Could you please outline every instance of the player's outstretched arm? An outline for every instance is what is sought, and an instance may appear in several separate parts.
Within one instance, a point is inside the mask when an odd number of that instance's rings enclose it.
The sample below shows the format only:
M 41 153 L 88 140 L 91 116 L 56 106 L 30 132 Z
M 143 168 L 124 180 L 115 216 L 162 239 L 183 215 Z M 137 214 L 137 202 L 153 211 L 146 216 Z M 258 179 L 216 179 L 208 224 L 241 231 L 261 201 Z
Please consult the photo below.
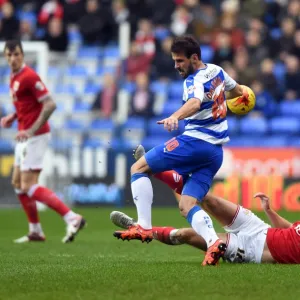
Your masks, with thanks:
M 157 124 L 163 124 L 165 129 L 169 131 L 176 130 L 178 129 L 178 121 L 191 116 L 195 114 L 199 110 L 201 105 L 201 101 L 199 99 L 195 98 L 191 98 L 179 109 L 175 112 L 169 117 L 157 122 Z
M 245 97 L 244 93 L 248 91 L 245 90 L 245 92 L 241 85 L 237 84 L 236 85 L 232 90 L 230 90 L 225 92 L 226 94 L 226 99 L 231 99 L 242 96 L 244 95 Z
M 292 223 L 282 217 L 278 214 L 270 207 L 269 198 L 268 196 L 263 193 L 256 193 L 254 196 L 254 198 L 259 198 L 261 201 L 262 208 L 263 208 L 273 227 L 278 228 L 288 228 L 292 226 Z
M 41 128 L 50 117 L 56 108 L 56 105 L 51 96 L 47 96 L 43 101 L 43 107 L 39 116 L 35 122 L 30 129 L 30 132 L 32 135 Z

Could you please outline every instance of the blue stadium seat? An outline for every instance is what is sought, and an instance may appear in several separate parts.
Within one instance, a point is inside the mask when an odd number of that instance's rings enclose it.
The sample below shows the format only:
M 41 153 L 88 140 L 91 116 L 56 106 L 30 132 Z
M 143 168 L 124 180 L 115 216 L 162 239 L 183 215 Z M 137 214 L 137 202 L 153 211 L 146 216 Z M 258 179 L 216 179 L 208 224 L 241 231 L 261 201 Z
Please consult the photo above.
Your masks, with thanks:
M 0 94 L 6 94 L 8 97 L 9 93 L 9 85 L 7 84 L 0 84 Z
M 300 126 L 299 120 L 297 118 L 287 117 L 276 117 L 272 119 L 271 119 L 269 123 L 270 129 L 272 132 L 273 133 L 280 133 L 295 134 L 299 132 Z
M 226 144 L 226 146 L 231 147 L 255 147 L 259 146 L 259 144 L 262 138 L 254 137 L 250 136 L 246 137 L 237 135 L 239 136 L 234 136 L 230 137 L 230 141 Z
M 50 144 L 51 148 L 55 150 L 53 151 L 66 151 L 70 149 L 71 149 L 72 145 L 73 144 L 71 138 L 70 140 L 62 139 L 51 139 Z
M 284 77 L 286 72 L 286 68 L 284 64 L 282 63 L 276 63 L 274 66 L 274 74 L 278 82 L 279 83 L 285 82 L 284 81 Z
M 107 58 L 114 58 L 118 59 L 120 56 L 120 51 L 118 46 L 107 46 L 109 47 L 105 47 L 103 52 L 103 56 Z
M 89 74 L 88 73 L 85 67 L 83 66 L 76 65 L 74 66 L 70 66 L 67 70 L 67 75 L 72 77 L 76 76 L 77 77 L 85 77 Z
M 76 94 L 76 89 L 74 85 L 73 84 L 61 85 L 58 84 L 56 87 L 55 92 L 57 94 L 69 94 L 73 95 Z
M 100 139 L 94 138 L 90 138 L 84 141 L 82 146 L 84 147 L 95 148 L 106 146 L 107 146 L 109 145 L 104 145 L 102 141 Z
M 56 66 L 49 66 L 48 71 L 47 73 L 48 77 L 53 77 L 58 79 L 61 74 L 62 73 L 60 68 Z
M 102 76 L 107 73 L 114 74 L 116 74 L 117 68 L 114 66 L 100 66 L 97 68 L 96 75 L 98 76 Z
M 265 118 L 261 117 L 255 118 L 247 117 L 245 117 L 241 119 L 240 124 L 240 131 L 242 134 L 257 135 L 262 135 L 268 132 L 268 124 Z
M 12 152 L 14 148 L 13 147 L 12 141 L 6 140 L 2 138 L 0 140 L 0 153 L 8 153 Z
M 164 143 L 168 141 L 168 138 L 159 137 L 155 136 L 150 136 L 143 139 L 142 144 L 145 148 L 147 152 L 148 151 L 154 147 Z M 172 138 L 171 136 L 170 138 Z
M 145 130 L 146 124 L 146 122 L 144 118 L 132 117 L 130 117 L 123 126 L 123 129 L 126 130 L 133 130 L 138 129 Z
M 94 46 L 83 46 L 78 49 L 77 57 L 80 58 L 91 58 L 95 59 L 99 58 L 102 52 L 102 49 L 100 47 Z
M 73 130 L 83 130 L 85 129 L 85 125 L 81 122 L 79 120 L 75 120 L 69 119 L 70 120 L 66 120 L 64 126 L 66 129 Z
M 150 90 L 155 93 L 166 93 L 167 91 L 167 87 L 168 87 L 167 83 L 159 82 L 160 81 L 155 81 L 150 84 Z
M 210 63 L 212 60 L 214 53 L 214 51 L 212 47 L 208 45 L 201 45 L 201 52 L 202 60 L 206 63 Z
M 133 93 L 135 91 L 136 87 L 134 83 L 132 82 L 125 82 L 124 84 L 123 82 L 121 89 L 123 89 L 127 91 L 129 93 Z
M 100 91 L 102 90 L 102 86 L 100 84 L 96 84 L 94 83 L 88 82 L 85 87 L 84 89 L 84 93 L 87 94 L 95 94 L 95 95 Z
M 84 102 L 77 102 L 74 104 L 73 111 L 76 112 L 81 112 L 86 111 L 86 112 L 90 111 L 91 105 L 90 103 Z
M 182 100 L 183 90 L 183 83 L 181 82 L 173 81 L 169 86 L 169 96 L 171 99 Z
M 280 114 L 283 116 L 295 116 L 299 117 L 300 115 L 300 99 L 299 99 L 295 101 L 285 101 L 281 102 L 279 106 Z
M 284 147 L 288 146 L 288 141 L 290 138 L 286 136 L 278 135 L 274 136 L 271 136 L 265 137 L 260 140 L 259 147 L 272 147 L 270 148 L 279 147 Z
M 165 103 L 164 106 L 162 114 L 165 115 L 170 115 L 172 114 L 179 109 L 182 105 L 183 104 L 179 101 L 169 101 Z
M 82 41 L 82 37 L 80 31 L 76 29 L 71 29 L 73 30 L 68 30 L 68 37 L 70 42 L 73 43 L 81 43 Z
M 94 119 L 90 124 L 89 128 L 90 127 L 92 129 L 113 130 L 115 126 L 112 120 L 100 119 Z
M 282 33 L 280 28 L 274 28 L 270 31 L 270 35 L 272 39 L 277 40 L 282 36 Z
M 287 145 L 292 147 L 296 147 L 300 148 L 300 136 L 295 136 L 297 137 L 290 138 L 288 139 L 287 144 Z
M 232 116 L 227 116 L 227 118 L 226 118 L 228 123 L 229 133 L 230 137 L 232 135 L 234 135 L 238 133 L 240 128 L 239 127 L 240 123 L 238 119 L 236 117 Z

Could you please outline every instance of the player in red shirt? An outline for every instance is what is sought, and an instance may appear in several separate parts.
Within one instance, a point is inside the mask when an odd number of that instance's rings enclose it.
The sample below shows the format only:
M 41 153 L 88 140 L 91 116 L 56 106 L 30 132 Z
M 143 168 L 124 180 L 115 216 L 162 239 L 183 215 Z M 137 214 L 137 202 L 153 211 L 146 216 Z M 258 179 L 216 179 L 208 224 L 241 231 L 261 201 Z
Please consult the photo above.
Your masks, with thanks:
M 217 219 L 222 225 L 227 233 L 218 233 L 219 238 L 225 241 L 227 248 L 223 258 L 227 261 L 237 263 L 249 262 L 260 263 L 275 263 L 296 264 L 300 264 L 300 221 L 293 224 L 280 216 L 270 207 L 269 199 L 264 193 L 257 193 L 254 197 L 261 199 L 261 204 L 274 229 L 272 228 L 249 210 L 221 198 L 208 193 L 202 203 L 202 208 Z M 178 229 L 171 227 L 153 227 L 153 233 L 156 239 L 165 244 L 174 245 L 188 244 L 206 252 L 206 241 L 191 228 L 184 228 Z M 180 194 L 184 185 L 182 176 L 174 171 L 167 171 L 153 176 L 167 184 L 175 191 Z M 135 224 L 135 221 L 124 213 L 115 211 L 111 213 L 111 220 L 118 226 L 126 229 Z M 143 155 L 144 151 L 144 147 L 140 146 L 133 152 L 136 159 Z
M 12 178 L 12 184 L 27 216 L 29 223 L 29 234 L 14 241 L 20 243 L 32 241 L 44 241 L 45 237 L 40 223 L 36 205 L 36 200 L 42 202 L 62 216 L 67 225 L 67 232 L 63 240 L 64 243 L 73 241 L 75 236 L 85 225 L 85 221 L 83 217 L 75 213 L 71 210 L 49 189 L 38 184 L 39 175 L 42 169 L 44 155 L 47 149 L 48 143 L 50 139 L 50 127 L 48 121 L 56 107 L 54 102 L 47 89 L 36 72 L 24 64 L 24 54 L 21 42 L 12 40 L 5 43 L 4 53 L 11 70 L 10 85 L 10 94 L 16 110 L 16 112 L 8 115 L 1 119 L 1 127 L 6 128 L 10 128 L 16 119 L 18 123 L 18 132 L 16 136 L 15 156 L 15 160 Z

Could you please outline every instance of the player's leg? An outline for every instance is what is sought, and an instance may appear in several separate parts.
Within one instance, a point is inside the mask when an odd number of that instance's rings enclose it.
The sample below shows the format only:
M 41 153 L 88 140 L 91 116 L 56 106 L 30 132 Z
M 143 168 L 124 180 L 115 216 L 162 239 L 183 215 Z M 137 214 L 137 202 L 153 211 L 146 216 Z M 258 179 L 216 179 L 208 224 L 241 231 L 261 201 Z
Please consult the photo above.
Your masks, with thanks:
M 63 239 L 64 243 L 73 241 L 78 231 L 84 227 L 85 221 L 83 217 L 74 212 L 56 196 L 54 192 L 47 188 L 38 184 L 38 180 L 40 172 L 43 166 L 43 160 L 47 147 L 49 139 L 49 134 L 33 137 L 26 142 L 26 147 L 21 163 L 21 190 L 28 195 L 31 199 L 42 202 L 62 216 L 67 225 L 67 231 L 66 235 Z
M 144 241 L 149 242 L 153 239 L 152 230 L 151 214 L 153 197 L 153 190 L 151 182 L 149 176 L 150 168 L 144 156 L 131 166 L 131 187 L 133 199 L 136 206 L 137 210 L 138 219 L 136 224 L 132 226 L 127 230 L 123 231 L 115 231 L 114 236 L 118 238 L 130 240 L 133 239 L 138 239 L 144 242 Z
M 32 199 L 25 193 L 21 189 L 21 173 L 20 169 L 21 159 L 22 158 L 25 145 L 25 143 L 17 143 L 15 149 L 15 158 L 13 171 L 12 178 L 12 184 L 14 188 L 16 194 L 26 214 L 28 220 L 29 226 L 29 234 L 20 238 L 16 239 L 14 242 L 18 243 L 22 243 L 32 241 L 44 241 L 45 237 L 40 223 L 36 205 L 36 201 Z

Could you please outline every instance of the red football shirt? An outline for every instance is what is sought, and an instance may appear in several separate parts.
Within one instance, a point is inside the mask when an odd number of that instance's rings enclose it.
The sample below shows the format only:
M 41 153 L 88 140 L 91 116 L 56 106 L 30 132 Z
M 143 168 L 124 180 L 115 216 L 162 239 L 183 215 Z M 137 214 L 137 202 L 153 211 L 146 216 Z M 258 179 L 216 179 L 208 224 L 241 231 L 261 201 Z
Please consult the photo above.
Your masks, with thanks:
M 267 239 L 266 239 L 268 247 L 273 257 L 278 263 L 289 264 L 300 264 L 300 221 L 295 223 L 289 228 L 285 229 L 277 228 L 272 228 L 268 229 L 267 235 Z
M 18 124 L 18 130 L 24 130 L 28 129 L 32 126 L 39 116 L 41 112 L 42 108 L 42 102 L 49 94 L 49 92 L 35 71 L 28 67 L 29 66 L 24 65 L 21 70 L 17 73 L 11 75 L 10 82 L 10 93 L 13 100 L 14 105 L 16 109 Z M 50 127 L 48 121 L 34 134 L 38 135 L 46 133 L 50 131 Z

